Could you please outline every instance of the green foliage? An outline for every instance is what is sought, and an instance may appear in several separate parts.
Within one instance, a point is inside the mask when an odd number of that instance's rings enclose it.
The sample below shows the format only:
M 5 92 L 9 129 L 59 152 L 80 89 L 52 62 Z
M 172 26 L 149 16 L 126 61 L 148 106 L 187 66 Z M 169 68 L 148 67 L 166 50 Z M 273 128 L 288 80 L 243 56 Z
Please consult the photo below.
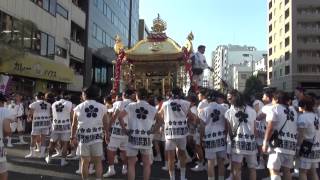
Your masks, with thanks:
M 263 91 L 264 86 L 263 85 L 261 81 L 256 77 L 255 76 L 251 76 L 246 82 L 245 87 L 243 94 L 245 98 L 245 99 L 249 100 L 251 96 L 253 96 L 257 93 L 262 93 Z

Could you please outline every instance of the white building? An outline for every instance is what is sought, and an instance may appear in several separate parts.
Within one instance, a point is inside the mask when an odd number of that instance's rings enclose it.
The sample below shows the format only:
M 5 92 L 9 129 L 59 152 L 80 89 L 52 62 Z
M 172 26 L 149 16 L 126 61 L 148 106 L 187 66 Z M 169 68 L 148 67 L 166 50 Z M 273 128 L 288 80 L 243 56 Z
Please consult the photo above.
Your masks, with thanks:
M 251 67 L 250 67 L 246 64 L 241 64 L 237 65 L 231 65 L 230 67 L 232 72 L 230 76 L 231 81 L 232 85 L 231 83 L 233 89 L 237 89 L 238 91 L 243 92 L 245 88 L 245 84 L 247 79 L 252 75 L 252 71 Z
M 225 81 L 235 89 L 232 75 L 233 71 L 233 66 L 242 64 L 241 66 L 245 66 L 243 64 L 247 66 L 251 68 L 251 74 L 253 73 L 254 69 L 254 65 L 252 65 L 253 62 L 253 64 L 267 55 L 267 51 L 260 51 L 258 50 L 254 47 L 249 46 L 231 45 L 221 45 L 216 48 L 216 49 L 212 54 L 212 62 L 214 70 L 213 76 L 214 82 L 214 88 L 217 89 L 221 89 L 221 79 Z
M 267 86 L 267 76 L 268 68 L 267 63 L 268 57 L 266 56 L 261 59 L 255 62 L 254 71 L 254 76 L 255 76 L 261 81 L 263 85 Z
M 44 91 L 51 88 L 58 89 L 67 89 L 71 91 L 81 91 L 83 84 L 83 76 L 81 72 L 83 68 L 85 47 L 85 40 L 84 42 L 86 23 L 86 14 L 80 1 L 74 0 L 0 0 L 0 33 L 13 32 L 17 31 L 15 24 L 19 23 L 22 19 L 30 21 L 38 27 L 24 34 L 22 44 L 27 53 L 19 59 L 12 59 L 3 63 L 0 67 L 0 72 L 8 74 L 12 79 L 12 84 L 14 91 L 25 93 L 32 93 L 36 91 Z

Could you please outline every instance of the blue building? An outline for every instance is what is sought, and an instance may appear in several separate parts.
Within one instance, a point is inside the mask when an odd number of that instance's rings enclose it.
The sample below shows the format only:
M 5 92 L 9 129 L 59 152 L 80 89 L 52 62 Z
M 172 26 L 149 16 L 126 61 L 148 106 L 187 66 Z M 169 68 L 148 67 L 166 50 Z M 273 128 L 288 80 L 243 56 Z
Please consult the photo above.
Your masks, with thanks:
M 103 89 L 103 92 L 108 92 L 112 87 L 113 68 L 112 61 L 116 59 L 113 49 L 115 41 L 115 36 L 119 35 L 126 46 L 130 47 L 138 41 L 139 19 L 139 0 L 88 0 L 87 15 L 87 26 L 86 30 L 87 38 L 87 45 L 85 67 L 85 72 L 84 85 L 97 84 Z

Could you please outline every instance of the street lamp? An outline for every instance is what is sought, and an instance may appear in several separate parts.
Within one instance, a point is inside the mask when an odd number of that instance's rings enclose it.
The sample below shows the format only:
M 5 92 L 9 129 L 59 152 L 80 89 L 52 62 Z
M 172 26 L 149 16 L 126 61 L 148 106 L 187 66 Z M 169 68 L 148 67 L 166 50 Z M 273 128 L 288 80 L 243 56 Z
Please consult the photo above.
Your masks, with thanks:
M 241 56 L 246 57 L 252 56 L 251 57 L 251 63 L 252 73 L 252 77 L 254 72 L 253 66 L 253 63 L 254 59 L 253 61 L 254 56 L 251 54 L 244 54 Z

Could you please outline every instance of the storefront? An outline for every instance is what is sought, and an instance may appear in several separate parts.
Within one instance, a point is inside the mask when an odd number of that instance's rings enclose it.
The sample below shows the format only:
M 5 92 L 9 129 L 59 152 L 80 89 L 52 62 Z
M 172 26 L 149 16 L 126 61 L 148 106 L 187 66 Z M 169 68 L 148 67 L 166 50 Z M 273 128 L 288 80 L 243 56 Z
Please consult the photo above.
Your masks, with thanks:
M 74 79 L 74 73 L 70 68 L 65 65 L 57 63 L 35 55 L 27 54 L 21 57 L 14 60 L 7 61 L 0 64 L 0 72 L 1 74 L 9 76 L 10 78 L 8 85 L 7 91 L 15 92 L 19 92 L 27 95 L 31 95 L 38 91 L 46 91 L 50 89 L 56 90 L 65 89 L 68 83 L 72 83 Z

